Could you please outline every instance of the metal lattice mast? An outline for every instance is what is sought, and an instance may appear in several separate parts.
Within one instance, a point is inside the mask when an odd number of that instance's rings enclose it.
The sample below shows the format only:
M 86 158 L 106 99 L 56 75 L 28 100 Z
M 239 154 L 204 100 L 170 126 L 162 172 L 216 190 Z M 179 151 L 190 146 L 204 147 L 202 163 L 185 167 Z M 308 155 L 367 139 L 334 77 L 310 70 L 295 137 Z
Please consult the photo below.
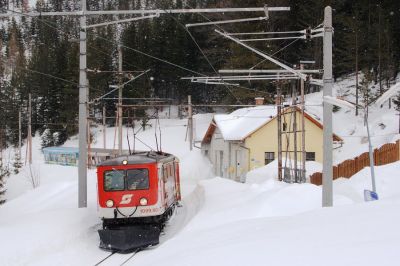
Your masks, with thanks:
M 301 139 L 302 147 L 301 146 L 302 153 L 301 157 L 302 159 L 302 165 L 301 170 L 302 168 L 301 175 L 301 181 L 302 183 L 306 181 L 306 158 L 305 139 L 305 101 L 304 80 L 301 80 L 300 83 L 301 103 L 301 114 L 302 112 L 301 119 L 301 126 L 302 136 L 301 134 L 302 141 Z M 304 70 L 304 64 L 300 64 L 300 71 Z
M 193 147 L 193 109 L 191 95 L 188 95 L 188 123 L 189 145 L 190 151 L 192 151 Z
M 298 104 L 297 97 L 297 82 L 293 82 L 293 109 L 292 107 L 293 113 L 293 139 L 294 159 L 294 179 L 296 183 L 299 183 L 299 177 L 298 172 L 299 174 L 298 167 L 298 144 L 297 135 L 298 131 L 297 122 L 297 102 Z
M 122 53 L 122 49 L 121 45 L 118 45 L 118 70 L 119 78 L 118 99 L 118 109 L 117 107 L 118 113 L 118 154 L 122 156 L 122 142 L 123 136 L 122 138 L 123 132 L 122 133 L 123 118 L 122 99 L 123 91 L 122 80 L 123 76 Z
M 282 102 L 281 83 L 278 79 L 277 86 L 277 97 L 276 102 L 277 106 L 277 110 L 278 138 L 278 180 L 281 181 L 283 180 L 282 173 Z

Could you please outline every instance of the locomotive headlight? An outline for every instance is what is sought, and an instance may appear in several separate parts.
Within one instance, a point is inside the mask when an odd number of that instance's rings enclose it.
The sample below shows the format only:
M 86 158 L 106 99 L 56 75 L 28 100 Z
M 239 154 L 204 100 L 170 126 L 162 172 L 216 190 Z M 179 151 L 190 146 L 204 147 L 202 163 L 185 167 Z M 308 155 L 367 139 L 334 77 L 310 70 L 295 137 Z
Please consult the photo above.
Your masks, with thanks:
M 127 160 L 123 160 L 122 163 L 123 165 L 127 165 L 128 163 L 128 161 Z
M 106 201 L 106 205 L 108 208 L 112 208 L 114 205 L 114 204 L 113 200 L 108 200 Z
M 140 205 L 145 206 L 143 205 L 147 205 L 148 202 L 146 198 L 141 198 L 140 201 Z

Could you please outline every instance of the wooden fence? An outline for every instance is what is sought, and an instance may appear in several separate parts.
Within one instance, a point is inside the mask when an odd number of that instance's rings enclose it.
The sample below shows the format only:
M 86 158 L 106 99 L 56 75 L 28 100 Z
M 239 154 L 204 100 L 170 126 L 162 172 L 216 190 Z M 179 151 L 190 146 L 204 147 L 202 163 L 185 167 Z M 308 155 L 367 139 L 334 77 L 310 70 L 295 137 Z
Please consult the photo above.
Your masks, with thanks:
M 333 178 L 334 180 L 341 177 L 349 178 L 361 170 L 365 167 L 370 166 L 369 155 L 368 151 L 355 158 L 351 160 L 347 160 L 333 167 Z M 374 150 L 374 165 L 383 165 L 395 162 L 400 160 L 400 139 L 396 143 L 392 143 L 386 144 L 377 149 Z M 317 185 L 322 185 L 322 172 L 317 172 L 310 176 L 310 183 Z

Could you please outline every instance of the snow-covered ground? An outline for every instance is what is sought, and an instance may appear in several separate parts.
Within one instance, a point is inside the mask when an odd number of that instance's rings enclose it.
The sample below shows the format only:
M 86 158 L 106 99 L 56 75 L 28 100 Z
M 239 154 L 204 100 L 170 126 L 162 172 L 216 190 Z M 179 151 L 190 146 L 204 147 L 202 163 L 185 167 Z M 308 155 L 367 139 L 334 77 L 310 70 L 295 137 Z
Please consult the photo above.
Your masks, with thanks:
M 354 115 L 355 111 L 349 108 L 340 108 L 338 111 L 333 113 L 333 131 L 344 140 L 343 146 L 334 151 L 334 159 L 335 163 L 339 163 L 347 159 L 351 159 L 363 153 L 368 151 L 367 138 L 367 131 L 364 122 L 364 113 L 361 109 L 358 117 Z M 398 113 L 394 108 L 394 104 L 389 109 L 389 103 L 385 102 L 382 107 L 372 104 L 369 108 L 369 122 L 372 139 L 372 144 L 376 149 L 387 143 L 394 142 L 400 138 L 399 129 L 399 122 Z M 333 94 L 340 97 L 350 102 L 355 103 L 356 88 L 355 87 L 355 76 L 353 75 L 337 81 L 334 85 Z M 322 122 L 323 118 L 322 101 L 322 91 L 306 95 L 306 111 L 312 114 Z M 371 85 L 372 91 L 377 92 L 378 86 Z M 397 81 L 400 82 L 400 76 Z
M 196 147 L 191 153 L 185 140 L 187 120 L 161 120 L 163 150 L 178 155 L 181 160 L 183 207 L 178 209 L 167 226 L 160 245 L 140 252 L 124 265 L 328 265 L 397 265 L 400 260 L 400 232 L 397 227 L 400 222 L 400 180 L 398 176 L 400 169 L 400 162 L 376 167 L 377 190 L 380 197 L 380 201 L 364 203 L 363 190 L 372 188 L 368 167 L 349 179 L 339 179 L 334 182 L 334 208 L 321 208 L 321 188 L 310 184 L 287 184 L 276 181 L 276 165 L 272 164 L 250 172 L 247 177 L 247 184 L 242 184 L 212 175 L 212 166 Z M 7 181 L 7 203 L 0 207 L 0 265 L 94 265 L 109 254 L 98 248 L 99 239 L 96 231 L 102 223 L 97 216 L 96 175 L 95 170 L 88 171 L 88 209 L 77 209 L 77 167 L 46 165 L 40 152 L 40 141 L 37 136 L 34 140 L 34 157 L 33 172 L 40 177 L 40 186 L 33 190 L 29 178 L 29 170 L 25 165 L 20 174 L 11 176 Z M 346 140 L 344 146 L 336 152 L 336 159 L 340 161 L 366 151 L 365 132 L 361 118 L 355 118 L 343 108 L 334 114 L 335 132 Z M 397 127 L 394 112 L 386 107 L 371 107 L 371 126 L 374 136 L 374 144 L 378 146 L 386 142 L 395 140 Z M 199 141 L 211 120 L 211 115 L 196 115 L 196 136 Z M 309 111 L 322 116 L 320 104 L 321 93 L 313 93 L 306 98 Z M 154 126 L 138 133 L 137 138 L 155 149 Z M 120 265 L 130 256 L 117 254 L 101 265 Z M 103 133 L 100 127 L 93 130 L 96 140 L 95 147 L 103 147 Z M 107 147 L 112 148 L 114 140 L 114 128 L 107 128 Z M 315 171 L 320 171 L 320 164 L 309 163 L 307 167 Z M 72 138 L 64 146 L 77 146 L 77 138 Z M 146 149 L 142 142 L 136 141 L 136 149 Z M 10 149 L 4 153 L 6 157 L 12 157 L 14 151 Z M 346 85 L 336 85 L 346 88 L 351 88 Z

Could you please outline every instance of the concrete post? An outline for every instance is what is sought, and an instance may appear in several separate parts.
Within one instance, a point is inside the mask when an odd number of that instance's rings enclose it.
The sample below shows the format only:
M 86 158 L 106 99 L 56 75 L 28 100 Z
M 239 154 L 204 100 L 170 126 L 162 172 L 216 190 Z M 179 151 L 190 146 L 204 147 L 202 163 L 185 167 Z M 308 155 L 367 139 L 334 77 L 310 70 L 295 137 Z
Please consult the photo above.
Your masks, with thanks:
M 188 124 L 189 130 L 188 128 L 189 136 L 189 146 L 191 152 L 193 148 L 193 111 L 192 106 L 191 95 L 189 95 L 188 98 Z
M 322 207 L 329 207 L 333 206 L 333 153 L 332 155 L 333 147 L 333 142 L 332 135 L 333 137 L 332 124 L 332 111 L 333 109 L 331 104 L 324 102 L 323 105 L 323 159 L 322 202 Z M 323 96 L 332 96 L 333 80 L 332 57 L 332 39 L 333 35 L 332 20 L 332 7 L 326 6 L 324 13 L 324 26 L 323 49 L 323 63 L 324 67 L 323 86 Z
M 79 188 L 78 199 L 78 208 L 87 208 L 87 158 L 88 160 L 87 151 L 87 104 L 88 100 L 87 97 L 88 91 L 87 68 L 87 51 L 86 22 L 86 0 L 81 0 L 81 10 L 83 13 L 80 18 L 80 61 L 79 84 L 79 167 L 78 171 L 79 177 L 78 184 Z

